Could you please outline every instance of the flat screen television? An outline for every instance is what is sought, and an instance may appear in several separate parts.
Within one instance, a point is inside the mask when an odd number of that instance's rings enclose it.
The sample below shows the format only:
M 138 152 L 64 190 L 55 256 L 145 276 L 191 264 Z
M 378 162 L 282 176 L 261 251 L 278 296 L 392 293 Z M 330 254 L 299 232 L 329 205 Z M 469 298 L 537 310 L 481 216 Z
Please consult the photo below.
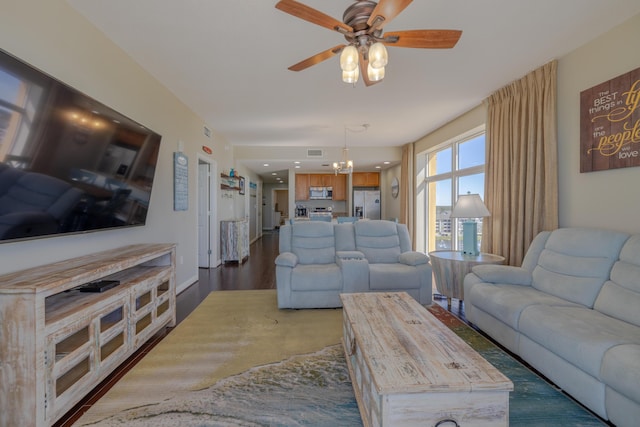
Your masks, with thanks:
M 66 234 L 145 225 L 159 152 L 161 136 L 146 127 L 25 63 L 0 49 L 0 243 Z

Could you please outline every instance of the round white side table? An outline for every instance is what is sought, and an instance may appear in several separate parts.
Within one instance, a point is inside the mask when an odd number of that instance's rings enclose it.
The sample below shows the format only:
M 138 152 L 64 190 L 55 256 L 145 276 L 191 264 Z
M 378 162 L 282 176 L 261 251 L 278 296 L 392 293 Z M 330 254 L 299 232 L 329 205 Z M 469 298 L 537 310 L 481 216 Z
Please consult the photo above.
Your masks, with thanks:
M 451 307 L 451 298 L 455 298 L 461 301 L 464 299 L 464 293 L 463 284 L 464 278 L 471 270 L 473 266 L 481 264 L 504 264 L 505 258 L 501 256 L 487 253 L 481 253 L 478 255 L 468 255 L 458 251 L 434 251 L 429 253 L 431 263 L 438 293 L 447 297 L 448 306 Z

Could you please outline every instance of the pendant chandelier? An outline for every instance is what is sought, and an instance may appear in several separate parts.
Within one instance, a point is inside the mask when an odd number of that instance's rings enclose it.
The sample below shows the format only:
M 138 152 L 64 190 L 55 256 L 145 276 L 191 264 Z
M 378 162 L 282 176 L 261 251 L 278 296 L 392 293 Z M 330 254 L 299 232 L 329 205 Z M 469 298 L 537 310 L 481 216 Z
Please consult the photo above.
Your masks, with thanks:
M 347 131 L 356 132 L 363 132 L 367 130 L 370 125 L 368 124 L 362 124 L 360 130 L 355 130 L 349 129 L 346 125 L 344 128 L 344 147 L 342 151 L 342 160 L 333 163 L 333 167 L 335 175 L 342 174 L 352 174 L 354 165 L 353 161 L 349 159 L 349 151 L 347 147 Z
M 347 128 L 345 125 L 344 132 L 344 147 L 342 153 L 342 160 L 338 162 L 333 162 L 333 167 L 335 175 L 342 174 L 351 174 L 353 171 L 353 161 L 348 159 L 349 155 L 349 151 L 347 147 Z

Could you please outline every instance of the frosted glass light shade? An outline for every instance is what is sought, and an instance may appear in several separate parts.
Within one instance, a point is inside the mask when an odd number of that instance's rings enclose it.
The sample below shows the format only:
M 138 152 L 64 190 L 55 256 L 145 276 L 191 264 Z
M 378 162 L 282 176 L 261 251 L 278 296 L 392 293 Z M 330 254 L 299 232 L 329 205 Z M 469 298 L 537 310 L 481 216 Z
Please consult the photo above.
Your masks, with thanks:
M 358 60 L 359 58 L 357 49 L 354 46 L 350 45 L 345 47 L 342 51 L 340 58 L 340 66 L 343 71 L 350 72 L 356 69 L 358 65 Z
M 359 76 L 359 67 L 355 66 L 357 67 L 352 71 L 343 71 L 342 74 L 342 78 L 343 82 L 348 83 L 357 83 Z
M 378 81 L 382 80 L 385 76 L 385 69 L 384 67 L 378 68 L 373 68 L 369 62 L 367 69 L 367 75 L 369 80 L 372 81 Z
M 388 56 L 387 51 L 384 45 L 380 42 L 376 42 L 370 46 L 369 51 L 369 63 L 374 69 L 378 69 L 386 66 L 388 62 Z

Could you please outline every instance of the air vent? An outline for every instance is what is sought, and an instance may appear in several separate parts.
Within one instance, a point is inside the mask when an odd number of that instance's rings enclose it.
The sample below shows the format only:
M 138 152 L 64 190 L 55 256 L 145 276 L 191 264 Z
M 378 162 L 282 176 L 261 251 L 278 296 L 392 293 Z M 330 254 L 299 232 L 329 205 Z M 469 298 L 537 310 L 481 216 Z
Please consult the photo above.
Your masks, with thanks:
M 308 149 L 307 152 L 307 157 L 323 157 L 323 150 L 321 149 Z

